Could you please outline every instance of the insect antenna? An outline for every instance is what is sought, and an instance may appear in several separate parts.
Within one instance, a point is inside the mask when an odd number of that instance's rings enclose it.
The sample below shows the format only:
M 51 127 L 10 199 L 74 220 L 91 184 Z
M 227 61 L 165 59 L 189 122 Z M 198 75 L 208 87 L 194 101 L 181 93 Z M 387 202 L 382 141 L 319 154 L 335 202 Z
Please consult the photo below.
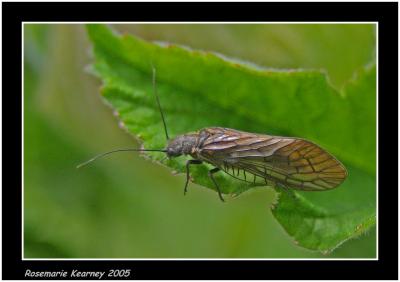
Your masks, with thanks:
M 95 156 L 87 161 L 80 164 L 75 167 L 78 169 L 89 164 L 94 161 L 107 155 L 118 152 L 132 151 L 139 152 L 162 152 L 166 153 L 167 152 L 166 150 L 156 149 L 116 149 L 118 150 L 114 150 L 103 153 Z
M 152 66 L 152 71 L 153 75 L 152 78 L 153 90 L 157 103 L 159 109 L 163 124 L 166 137 L 167 140 L 169 140 L 169 137 L 165 120 L 164 116 L 160 103 L 159 98 L 157 93 L 156 80 L 156 70 L 154 66 Z

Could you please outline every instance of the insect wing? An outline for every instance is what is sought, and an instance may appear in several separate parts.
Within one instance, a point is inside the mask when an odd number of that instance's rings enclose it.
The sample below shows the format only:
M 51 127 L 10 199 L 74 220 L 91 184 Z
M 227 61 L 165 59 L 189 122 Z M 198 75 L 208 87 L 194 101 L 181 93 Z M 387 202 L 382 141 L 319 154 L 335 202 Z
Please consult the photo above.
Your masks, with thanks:
M 347 172 L 343 165 L 330 154 L 315 144 L 306 140 L 255 134 L 226 129 L 213 130 L 214 134 L 203 146 L 202 154 L 212 163 L 220 167 L 229 174 L 237 178 L 240 174 L 242 180 L 259 184 L 268 184 L 268 182 L 273 182 L 277 183 L 300 190 L 317 191 L 325 190 L 334 188 L 341 184 L 347 176 Z M 246 172 L 252 174 L 254 178 L 246 176 Z M 243 173 L 239 172 L 243 169 Z

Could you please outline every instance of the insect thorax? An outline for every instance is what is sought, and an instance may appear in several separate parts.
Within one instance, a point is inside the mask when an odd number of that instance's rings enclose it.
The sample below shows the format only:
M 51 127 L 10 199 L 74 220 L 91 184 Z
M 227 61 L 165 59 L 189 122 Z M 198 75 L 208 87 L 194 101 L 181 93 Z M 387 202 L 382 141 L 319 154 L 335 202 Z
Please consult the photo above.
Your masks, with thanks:
M 176 157 L 181 155 L 185 155 L 192 154 L 194 149 L 199 145 L 200 139 L 200 135 L 197 133 L 192 133 L 194 134 L 189 134 L 179 135 L 173 139 L 169 141 L 169 142 L 166 149 L 169 157 Z

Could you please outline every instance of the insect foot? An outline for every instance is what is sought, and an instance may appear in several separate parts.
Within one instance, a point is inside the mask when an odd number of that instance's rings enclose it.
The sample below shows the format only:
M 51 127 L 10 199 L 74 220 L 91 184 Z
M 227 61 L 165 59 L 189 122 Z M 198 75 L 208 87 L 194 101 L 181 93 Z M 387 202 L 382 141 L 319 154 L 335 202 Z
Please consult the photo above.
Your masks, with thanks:
M 203 162 L 199 160 L 188 160 L 186 163 L 186 182 L 184 188 L 184 195 L 186 195 L 187 191 L 188 184 L 190 179 L 190 168 L 189 168 L 191 164 L 200 164 Z
M 223 198 L 219 187 L 213 176 L 213 174 L 221 170 L 219 169 L 221 168 L 213 168 L 215 169 L 211 169 L 208 173 L 209 178 L 210 177 L 217 189 L 219 197 L 222 202 L 226 202 L 225 201 Z

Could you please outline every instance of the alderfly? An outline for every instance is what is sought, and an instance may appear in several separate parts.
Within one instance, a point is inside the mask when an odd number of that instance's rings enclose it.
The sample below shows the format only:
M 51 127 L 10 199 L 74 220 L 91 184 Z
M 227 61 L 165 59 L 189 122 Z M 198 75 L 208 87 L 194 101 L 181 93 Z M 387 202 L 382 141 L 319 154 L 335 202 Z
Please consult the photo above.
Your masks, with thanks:
M 286 189 L 290 187 L 297 190 L 308 191 L 323 191 L 335 188 L 341 184 L 347 177 L 346 168 L 332 155 L 317 145 L 309 141 L 299 138 L 274 136 L 245 132 L 227 128 L 216 127 L 204 128 L 196 132 L 177 136 L 173 139 L 169 138 L 166 124 L 157 93 L 155 81 L 156 73 L 154 67 L 152 80 L 154 94 L 160 113 L 168 143 L 165 149 L 121 149 L 101 154 L 78 166 L 78 168 L 106 155 L 119 151 L 164 152 L 169 158 L 190 155 L 193 159 L 186 161 L 186 182 L 184 188 L 184 194 L 186 194 L 190 176 L 190 166 L 202 164 L 204 162 L 211 164 L 215 167 L 209 171 L 208 175 L 214 184 L 220 199 L 224 201 L 219 187 L 214 177 L 215 173 L 222 171 L 237 179 L 255 185 L 262 185 L 277 186 Z

